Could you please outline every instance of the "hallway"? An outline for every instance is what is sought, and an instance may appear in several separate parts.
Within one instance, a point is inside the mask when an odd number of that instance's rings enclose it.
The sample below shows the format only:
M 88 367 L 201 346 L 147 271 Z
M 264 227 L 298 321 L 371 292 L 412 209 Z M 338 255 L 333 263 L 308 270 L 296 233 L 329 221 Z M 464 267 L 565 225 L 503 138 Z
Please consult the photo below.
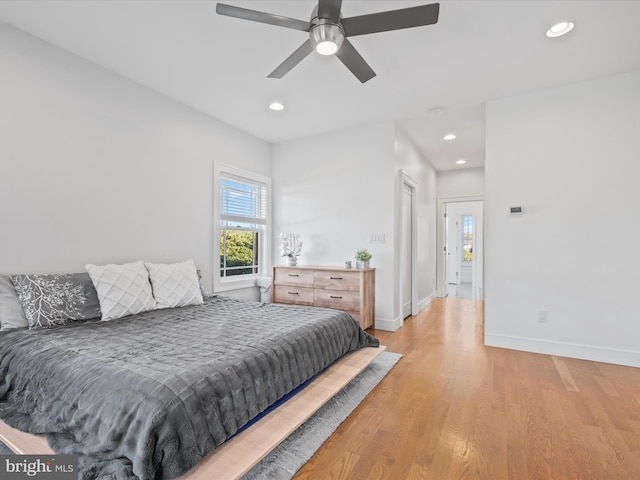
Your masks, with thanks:
M 459 284 L 448 284 L 446 294 L 447 298 L 452 299 L 456 298 L 458 299 L 483 300 L 483 288 L 474 288 L 472 283 L 468 282 L 462 282 Z

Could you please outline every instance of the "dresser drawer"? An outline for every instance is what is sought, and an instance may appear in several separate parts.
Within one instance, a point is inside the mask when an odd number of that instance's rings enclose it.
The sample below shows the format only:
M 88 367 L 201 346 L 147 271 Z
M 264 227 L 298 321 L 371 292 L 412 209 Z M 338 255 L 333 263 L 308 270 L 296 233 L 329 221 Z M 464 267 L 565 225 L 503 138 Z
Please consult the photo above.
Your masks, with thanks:
M 314 290 L 310 287 L 302 287 L 282 285 L 275 285 L 274 290 L 275 298 L 278 303 L 286 303 L 302 305 L 313 305 L 314 295 Z
M 345 311 L 359 311 L 360 307 L 360 297 L 358 292 L 339 290 L 313 289 L 313 302 L 314 306 L 324 307 L 337 309 Z
M 290 268 L 277 268 L 275 271 L 275 275 L 274 284 L 303 285 L 311 287 L 313 286 L 313 270 Z
M 360 287 L 360 275 L 358 272 L 348 271 L 328 271 L 316 270 L 314 272 L 313 279 L 314 287 L 316 288 L 352 291 L 355 292 L 359 291 Z

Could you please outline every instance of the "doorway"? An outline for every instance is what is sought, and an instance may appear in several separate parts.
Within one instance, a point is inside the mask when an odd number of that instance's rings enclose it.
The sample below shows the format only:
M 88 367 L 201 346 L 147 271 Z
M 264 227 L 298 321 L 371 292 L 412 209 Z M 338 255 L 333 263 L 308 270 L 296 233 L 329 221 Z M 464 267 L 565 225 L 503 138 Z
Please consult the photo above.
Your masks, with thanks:
M 457 201 L 444 203 L 444 288 L 445 296 L 454 298 L 483 299 L 483 201 Z
M 417 258 L 416 251 L 417 236 L 416 219 L 416 190 L 417 184 L 403 171 L 401 177 L 401 190 L 402 194 L 401 209 L 401 233 L 400 266 L 400 295 L 401 317 L 404 319 L 413 314 L 417 314 L 417 286 L 415 260 Z

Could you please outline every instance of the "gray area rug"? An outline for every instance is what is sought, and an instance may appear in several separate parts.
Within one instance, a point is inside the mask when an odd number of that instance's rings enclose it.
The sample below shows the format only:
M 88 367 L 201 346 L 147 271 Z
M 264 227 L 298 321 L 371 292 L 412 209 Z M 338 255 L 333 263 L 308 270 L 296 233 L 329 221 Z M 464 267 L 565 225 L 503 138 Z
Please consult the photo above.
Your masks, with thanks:
M 400 359 L 403 355 L 384 351 L 356 377 L 286 439 L 242 478 L 242 480 L 289 480 L 314 454 L 320 447 L 384 377 Z
M 289 480 L 313 455 L 319 448 L 386 375 L 403 355 L 384 351 L 357 376 L 295 431 L 242 478 L 242 480 Z M 0 442 L 0 454 L 12 454 L 11 450 Z

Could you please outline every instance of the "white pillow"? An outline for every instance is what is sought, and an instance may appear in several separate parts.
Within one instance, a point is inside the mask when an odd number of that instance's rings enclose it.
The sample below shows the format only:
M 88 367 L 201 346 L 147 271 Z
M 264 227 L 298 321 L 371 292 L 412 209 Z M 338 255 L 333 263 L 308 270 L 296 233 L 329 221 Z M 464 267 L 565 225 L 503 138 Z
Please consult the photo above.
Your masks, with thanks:
M 111 264 L 100 266 L 89 264 L 85 265 L 97 292 L 102 314 L 102 320 L 110 320 L 154 309 L 156 305 L 149 280 L 148 273 L 142 261 L 138 261 L 121 265 Z
M 168 308 L 202 304 L 203 300 L 196 268 L 192 260 L 188 260 L 181 263 L 171 264 L 156 264 L 145 262 L 145 265 L 148 270 L 154 297 L 157 303 L 157 308 Z

